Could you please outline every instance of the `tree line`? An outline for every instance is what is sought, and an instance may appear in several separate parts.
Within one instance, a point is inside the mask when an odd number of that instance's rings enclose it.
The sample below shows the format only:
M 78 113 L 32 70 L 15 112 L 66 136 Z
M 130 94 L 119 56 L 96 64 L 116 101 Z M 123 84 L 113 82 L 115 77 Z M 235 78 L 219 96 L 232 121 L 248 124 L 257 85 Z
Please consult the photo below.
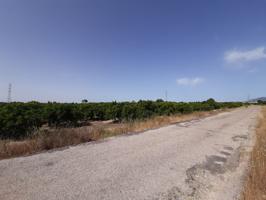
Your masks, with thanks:
M 201 102 L 192 102 L 188 103 L 182 102 L 165 102 L 159 98 L 157 101 L 145 101 L 141 100 L 137 102 L 113 102 L 91 103 L 87 102 L 79 103 L 62 103 L 50 102 L 46 103 L 32 102 L 24 103 L 20 102 L 6 103 L 0 103 L 0 138 L 5 139 L 21 139 L 31 135 L 42 126 L 46 124 L 50 127 L 73 127 L 82 126 L 83 123 L 94 120 L 114 120 L 120 122 L 146 119 L 154 116 L 190 113 L 196 111 L 208 111 L 223 108 L 234 108 L 244 105 L 240 102 L 217 102 L 213 99 Z
M 266 101 L 262 100 L 258 100 L 258 102 L 256 102 L 260 105 L 266 105 Z

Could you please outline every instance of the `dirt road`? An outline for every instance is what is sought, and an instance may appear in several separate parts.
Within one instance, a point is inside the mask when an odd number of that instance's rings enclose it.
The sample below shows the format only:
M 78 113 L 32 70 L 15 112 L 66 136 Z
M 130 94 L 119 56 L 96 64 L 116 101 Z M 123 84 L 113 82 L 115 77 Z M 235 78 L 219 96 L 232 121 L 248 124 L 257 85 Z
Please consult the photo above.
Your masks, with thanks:
M 241 189 L 243 177 L 247 166 L 247 153 L 251 148 L 254 141 L 254 129 L 260 109 L 258 106 L 240 109 L 199 120 L 167 126 L 159 129 L 147 131 L 143 133 L 110 138 L 101 142 L 85 144 L 63 150 L 38 154 L 33 156 L 4 160 L 0 161 L 0 199 L 7 200 L 11 199 L 30 200 L 80 199 L 89 200 L 127 200 L 180 199 L 229 200 L 237 198 Z

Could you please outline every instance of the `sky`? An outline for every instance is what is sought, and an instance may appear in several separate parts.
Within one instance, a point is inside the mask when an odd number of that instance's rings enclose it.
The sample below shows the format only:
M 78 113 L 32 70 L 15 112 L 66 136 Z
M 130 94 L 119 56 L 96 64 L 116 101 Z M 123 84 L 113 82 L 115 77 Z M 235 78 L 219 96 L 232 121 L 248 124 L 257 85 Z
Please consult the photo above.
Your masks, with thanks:
M 7 101 L 9 83 L 12 83 L 12 101 L 38 101 L 79 102 L 83 99 L 90 101 L 129 101 L 143 99 L 149 99 L 154 100 L 160 98 L 172 101 L 201 101 L 212 97 L 218 101 L 241 101 L 266 95 L 266 0 L 163 0 L 0 0 L 0 101 Z

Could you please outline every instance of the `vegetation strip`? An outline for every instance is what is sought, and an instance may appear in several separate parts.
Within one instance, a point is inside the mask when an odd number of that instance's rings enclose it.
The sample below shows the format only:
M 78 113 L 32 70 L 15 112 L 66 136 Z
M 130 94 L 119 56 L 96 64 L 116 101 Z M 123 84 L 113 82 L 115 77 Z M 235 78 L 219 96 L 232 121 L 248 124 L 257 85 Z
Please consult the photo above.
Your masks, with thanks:
M 178 114 L 185 114 L 197 111 L 209 111 L 217 109 L 238 107 L 244 104 L 240 102 L 216 102 L 212 99 L 202 102 L 193 102 L 189 103 L 177 102 L 164 102 L 163 100 L 151 101 L 125 102 L 117 103 L 118 102 L 104 103 L 83 103 L 79 104 L 71 103 L 40 103 L 36 102 L 22 103 L 0 103 L 0 138 L 5 139 L 23 139 L 28 138 L 35 134 L 41 127 L 57 128 L 76 127 L 87 125 L 91 121 L 113 120 L 119 122 L 129 122 L 146 119 L 157 116 L 168 116 Z
M 102 138 L 129 133 L 135 133 L 143 131 L 154 128 L 156 128 L 175 123 L 197 119 L 204 117 L 210 116 L 226 110 L 228 109 L 220 109 L 213 111 L 208 111 L 196 112 L 188 114 L 180 114 L 169 116 L 158 116 L 148 119 L 116 124 L 89 126 L 74 128 L 65 128 L 46 130 L 40 130 L 34 135 L 26 139 L 18 141 L 10 140 L 0 140 L 0 159 L 8 158 L 16 156 L 28 155 L 46 150 L 63 147 L 71 145 L 75 145 L 86 142 L 91 141 L 95 141 Z
M 243 193 L 243 200 L 265 200 L 266 198 L 266 107 L 263 107 L 262 114 L 260 121 L 256 130 L 256 143 L 253 150 L 251 154 L 250 167 L 249 175 L 248 175 L 246 184 Z
M 106 137 L 132 132 L 139 132 L 153 128 L 157 128 L 161 126 L 186 120 L 189 120 L 212 114 L 214 110 L 218 110 L 238 107 L 243 105 L 243 103 L 237 102 L 217 102 L 212 99 L 206 101 L 186 103 L 180 102 L 164 102 L 163 100 L 151 101 L 126 102 L 94 103 L 85 102 L 80 104 L 74 103 L 41 103 L 37 102 L 21 103 L 17 102 L 11 103 L 0 103 L 0 159 L 30 154 L 46 150 L 93 141 Z M 102 120 L 110 120 L 112 123 L 104 124 Z

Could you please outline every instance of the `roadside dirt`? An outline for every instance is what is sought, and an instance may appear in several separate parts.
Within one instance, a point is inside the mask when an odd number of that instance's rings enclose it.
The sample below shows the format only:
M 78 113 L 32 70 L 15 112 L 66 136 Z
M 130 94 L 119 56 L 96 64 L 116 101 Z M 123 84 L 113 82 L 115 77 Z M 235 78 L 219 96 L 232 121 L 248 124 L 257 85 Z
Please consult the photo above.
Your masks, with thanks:
M 254 132 L 260 107 L 248 107 L 239 109 L 198 120 L 176 124 L 138 134 L 119 136 L 106 139 L 101 142 L 83 144 L 60 151 L 47 152 L 31 156 L 4 160 L 0 161 L 0 199 L 25 199 L 30 200 L 41 199 L 91 199 L 96 200 L 100 199 L 121 200 L 129 199 L 162 200 L 181 200 L 185 199 L 210 200 L 229 200 L 238 199 L 241 192 L 248 161 L 248 154 L 254 143 Z

